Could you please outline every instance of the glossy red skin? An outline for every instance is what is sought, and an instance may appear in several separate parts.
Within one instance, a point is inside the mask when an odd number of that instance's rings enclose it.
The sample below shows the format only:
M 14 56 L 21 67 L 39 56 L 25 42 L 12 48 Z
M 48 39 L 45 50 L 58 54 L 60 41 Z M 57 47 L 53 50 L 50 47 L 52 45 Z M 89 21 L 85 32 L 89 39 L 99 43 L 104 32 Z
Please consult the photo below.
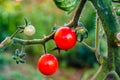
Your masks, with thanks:
M 62 27 L 58 29 L 57 30 L 54 36 L 54 40 L 56 44 L 60 49 L 65 50 L 71 49 L 76 43 L 76 34 L 73 29 L 72 29 L 68 27 Z
M 38 70 L 43 74 L 49 76 L 47 75 L 51 75 L 55 73 L 58 69 L 58 61 L 56 57 L 54 55 L 50 54 L 49 55 L 48 53 L 43 55 L 39 58 L 38 63 Z

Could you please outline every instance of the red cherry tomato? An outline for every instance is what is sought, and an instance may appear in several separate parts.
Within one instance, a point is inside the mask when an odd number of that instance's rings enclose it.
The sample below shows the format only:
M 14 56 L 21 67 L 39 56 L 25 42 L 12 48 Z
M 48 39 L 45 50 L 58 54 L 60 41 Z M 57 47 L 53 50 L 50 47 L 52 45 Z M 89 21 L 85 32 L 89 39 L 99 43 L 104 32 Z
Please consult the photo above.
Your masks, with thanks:
M 54 40 L 56 44 L 60 49 L 65 50 L 71 49 L 76 43 L 76 34 L 73 29 L 72 29 L 68 27 L 63 27 L 59 28 L 56 32 L 54 36 Z
M 49 76 L 47 75 L 51 75 L 55 73 L 58 69 L 58 61 L 54 55 L 50 54 L 45 54 L 41 56 L 38 61 L 38 70 L 43 74 Z

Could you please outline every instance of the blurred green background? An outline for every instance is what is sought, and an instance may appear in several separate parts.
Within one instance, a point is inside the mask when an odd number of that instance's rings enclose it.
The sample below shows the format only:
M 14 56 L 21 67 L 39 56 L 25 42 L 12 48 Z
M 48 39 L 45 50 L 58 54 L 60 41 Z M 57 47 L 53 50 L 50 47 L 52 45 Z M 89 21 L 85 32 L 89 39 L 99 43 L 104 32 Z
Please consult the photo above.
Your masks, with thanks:
M 30 37 L 26 36 L 22 33 L 17 35 L 18 38 L 29 39 L 42 38 L 44 34 L 45 35 L 46 35 L 50 34 L 52 30 L 51 30 L 53 26 L 61 26 L 68 22 L 72 19 L 73 15 L 73 13 L 69 14 L 57 8 L 53 1 L 54 0 L 0 0 L 0 43 L 7 36 L 9 36 L 16 30 L 17 26 L 25 24 L 24 23 L 24 18 L 27 18 L 31 23 L 31 24 L 35 26 L 36 30 L 36 34 Z M 51 51 L 51 49 L 55 47 L 54 41 L 49 41 L 47 44 L 47 52 L 53 54 L 58 58 L 59 62 L 59 70 L 54 75 L 47 77 L 48 79 L 49 80 L 86 80 L 92 76 L 96 71 L 99 65 L 97 63 L 94 53 L 90 50 L 78 42 L 75 47 L 68 51 L 61 51 L 60 55 L 57 54 L 57 51 Z M 45 80 L 46 76 L 42 75 L 37 69 L 37 61 L 40 56 L 40 55 L 44 54 L 43 47 L 40 45 L 26 46 L 25 50 L 27 54 L 26 59 L 26 63 L 24 64 L 16 64 L 14 60 L 13 61 L 12 56 L 15 52 L 15 49 L 22 47 L 18 44 L 13 44 L 4 52 L 5 53 L 0 55 L 0 80 Z M 84 40 L 85 42 L 93 47 L 94 47 L 95 35 L 95 20 L 96 14 L 94 9 L 90 2 L 87 2 L 87 3 L 82 13 L 80 20 L 88 30 L 89 36 L 88 38 Z M 103 53 L 107 52 L 106 51 L 106 46 L 102 44 L 106 44 L 104 39 L 101 39 L 101 51 L 102 55 L 107 55 Z

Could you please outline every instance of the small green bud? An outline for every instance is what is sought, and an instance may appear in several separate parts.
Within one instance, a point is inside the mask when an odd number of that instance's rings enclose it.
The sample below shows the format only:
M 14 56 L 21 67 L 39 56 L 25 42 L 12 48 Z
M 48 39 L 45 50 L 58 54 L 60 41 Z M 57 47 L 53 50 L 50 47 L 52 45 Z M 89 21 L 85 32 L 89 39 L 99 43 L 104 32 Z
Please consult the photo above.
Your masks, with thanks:
M 15 56 L 17 56 L 18 57 L 20 52 L 19 49 L 16 49 L 15 52 Z

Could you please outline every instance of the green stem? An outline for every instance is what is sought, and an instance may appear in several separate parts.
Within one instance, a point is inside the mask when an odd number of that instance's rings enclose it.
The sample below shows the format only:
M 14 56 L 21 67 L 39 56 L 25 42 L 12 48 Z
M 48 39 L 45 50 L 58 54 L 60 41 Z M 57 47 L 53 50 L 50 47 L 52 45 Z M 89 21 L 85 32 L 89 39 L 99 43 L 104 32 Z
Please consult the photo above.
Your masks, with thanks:
M 25 45 L 22 45 L 21 52 L 25 52 Z
M 114 65 L 114 55 L 113 57 L 114 51 L 110 51 L 114 49 L 109 48 L 114 46 L 115 47 L 116 46 L 114 41 L 115 37 L 115 34 L 117 30 L 116 26 L 117 27 L 116 25 L 115 18 L 114 18 L 110 7 L 111 5 L 110 1 L 106 0 L 91 0 L 93 4 L 97 10 L 99 16 L 103 24 L 103 26 L 105 33 L 107 37 L 108 49 L 108 63 L 107 64 L 112 66 L 108 69 L 113 70 L 114 68 L 115 67 L 111 65 Z
M 87 0 L 81 0 L 81 1 L 78 7 L 72 20 L 67 24 L 64 26 L 72 27 L 76 27 L 77 25 L 81 14 L 85 4 Z
M 18 29 L 10 36 L 11 40 L 20 30 L 20 28 L 16 28 Z
M 55 31 L 53 32 L 49 35 L 41 39 L 26 40 L 17 38 L 14 38 L 12 39 L 14 43 L 18 43 L 22 45 L 26 45 L 39 44 L 43 44 L 51 39 L 53 39 L 53 38 Z
M 95 49 L 90 46 L 86 43 L 82 41 L 81 44 L 88 48 L 89 49 L 93 52 L 95 52 Z
M 43 47 L 45 55 L 47 53 L 46 44 L 44 42 Z
M 116 34 L 120 31 L 120 27 L 119 27 L 115 18 L 115 16 L 112 10 L 112 5 L 111 0 L 91 0 L 91 1 L 96 9 L 98 13 L 98 15 L 103 25 L 103 28 L 105 32 L 107 39 L 107 44 L 108 48 L 107 49 L 108 53 L 107 58 L 107 62 L 103 64 L 107 66 L 106 71 L 114 71 L 116 67 L 115 65 L 116 59 L 115 61 L 115 56 L 117 57 L 120 57 L 115 55 L 117 55 L 119 54 L 119 51 L 120 47 L 119 49 L 117 45 L 118 39 L 117 41 Z M 102 77 L 106 77 L 101 75 L 105 73 L 106 75 L 105 71 L 100 70 L 102 71 L 98 74 L 100 76 L 97 78 Z M 95 80 L 97 80 L 96 78 Z
M 107 66 L 105 65 L 101 65 L 98 70 L 94 75 L 91 80 L 102 80 L 106 77 L 106 73 L 107 74 L 110 72 L 107 70 Z
M 118 75 L 115 71 L 110 71 L 112 72 L 109 72 L 106 76 L 104 80 L 120 80 L 119 76 Z
M 99 49 L 99 30 L 100 32 L 99 25 L 99 17 L 97 17 L 96 27 L 96 31 L 95 42 L 95 54 L 98 61 L 99 63 L 99 56 L 100 58 Z

